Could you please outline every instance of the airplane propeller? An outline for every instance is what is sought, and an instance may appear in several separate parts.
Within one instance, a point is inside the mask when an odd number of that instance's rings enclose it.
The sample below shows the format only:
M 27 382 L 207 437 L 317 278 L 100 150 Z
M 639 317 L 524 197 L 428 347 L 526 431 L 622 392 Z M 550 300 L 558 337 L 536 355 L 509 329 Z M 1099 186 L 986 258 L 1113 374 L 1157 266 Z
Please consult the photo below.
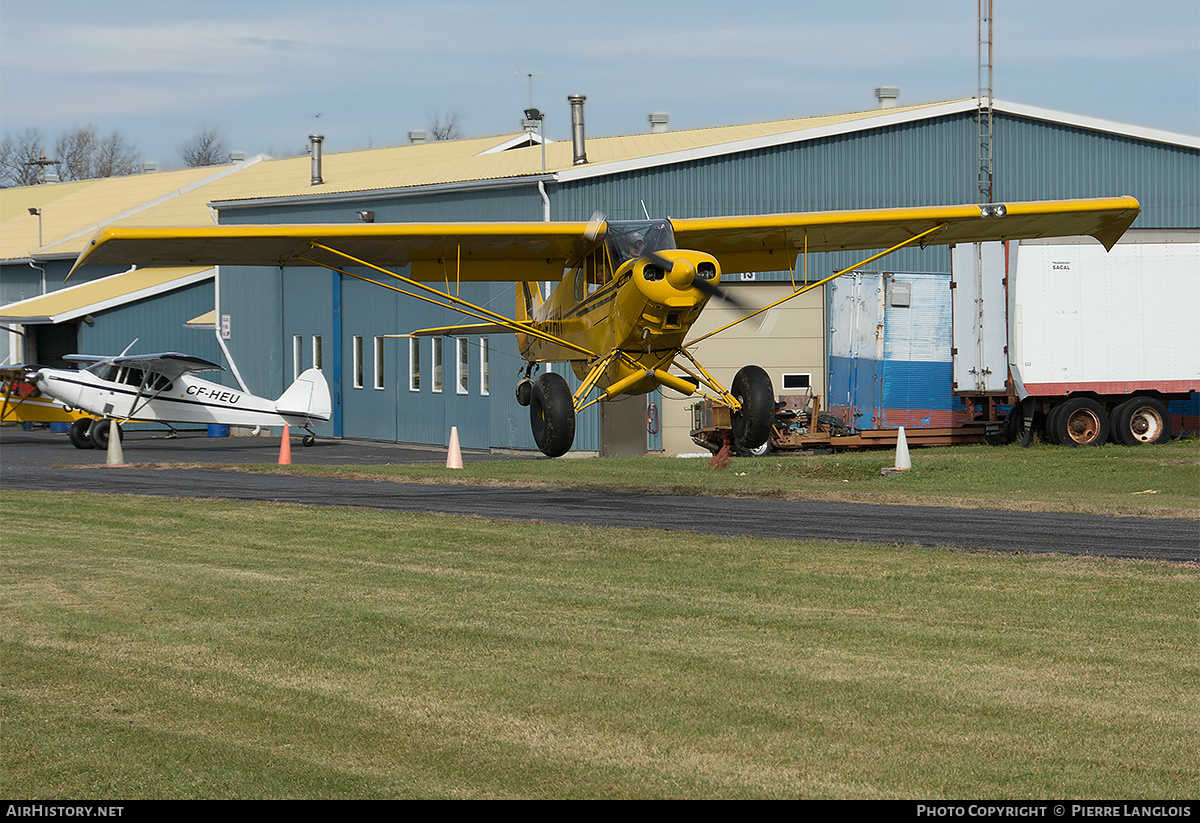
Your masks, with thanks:
M 716 297 L 736 308 L 744 312 L 755 311 L 753 307 L 734 297 L 727 291 L 722 289 L 696 271 L 689 286 L 711 297 Z M 642 256 L 667 273 L 671 272 L 676 263 L 655 252 L 647 252 Z

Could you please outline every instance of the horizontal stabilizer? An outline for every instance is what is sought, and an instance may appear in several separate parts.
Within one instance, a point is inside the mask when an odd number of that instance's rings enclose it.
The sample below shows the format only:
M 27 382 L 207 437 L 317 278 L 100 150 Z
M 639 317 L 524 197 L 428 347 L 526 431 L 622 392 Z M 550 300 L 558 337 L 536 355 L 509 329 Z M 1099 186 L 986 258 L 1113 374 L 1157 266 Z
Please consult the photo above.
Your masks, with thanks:
M 286 417 L 299 417 L 304 419 L 304 425 L 319 425 L 329 420 L 332 415 L 332 405 L 330 392 L 322 372 L 317 369 L 308 369 L 300 375 L 275 403 L 275 411 Z
M 504 334 L 518 333 L 531 324 L 514 321 L 510 324 L 486 323 L 423 329 L 416 331 L 404 336 L 421 337 L 433 337 L 440 336 L 455 337 L 475 335 Z

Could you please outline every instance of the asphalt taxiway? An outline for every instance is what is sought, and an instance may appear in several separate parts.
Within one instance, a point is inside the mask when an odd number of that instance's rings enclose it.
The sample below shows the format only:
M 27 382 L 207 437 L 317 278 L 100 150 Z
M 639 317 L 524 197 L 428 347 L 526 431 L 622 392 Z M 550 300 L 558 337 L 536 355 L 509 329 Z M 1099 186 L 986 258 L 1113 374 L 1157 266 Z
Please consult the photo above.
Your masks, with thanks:
M 1194 520 L 822 502 L 402 483 L 384 480 L 257 474 L 203 467 L 207 464 L 275 463 L 279 453 L 279 438 L 209 438 L 200 433 L 185 433 L 172 440 L 151 432 L 128 432 L 122 448 L 129 467 L 107 467 L 104 452 L 73 449 L 64 435 L 6 427 L 0 430 L 0 489 L 66 491 L 353 506 L 404 512 L 478 516 L 487 519 L 650 528 L 733 536 L 941 546 L 1009 552 L 1056 553 L 1183 562 L 1200 560 L 1200 523 Z M 444 464 L 444 449 L 367 441 L 321 440 L 308 449 L 296 442 L 292 446 L 293 462 L 314 465 Z M 543 459 L 529 455 L 503 455 L 466 451 L 463 460 Z

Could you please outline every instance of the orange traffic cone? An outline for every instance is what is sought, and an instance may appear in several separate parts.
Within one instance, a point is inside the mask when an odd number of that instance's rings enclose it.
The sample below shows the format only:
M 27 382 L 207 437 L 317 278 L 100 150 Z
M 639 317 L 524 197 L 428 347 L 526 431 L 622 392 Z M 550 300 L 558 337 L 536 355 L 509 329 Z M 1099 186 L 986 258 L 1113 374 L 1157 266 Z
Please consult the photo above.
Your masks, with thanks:
M 290 465 L 292 461 L 291 459 L 290 440 L 290 428 L 288 424 L 284 424 L 278 460 L 278 464 L 283 465 Z
M 458 433 L 456 427 L 452 427 L 450 437 L 446 464 L 446 468 L 451 469 L 463 469 L 463 464 Z

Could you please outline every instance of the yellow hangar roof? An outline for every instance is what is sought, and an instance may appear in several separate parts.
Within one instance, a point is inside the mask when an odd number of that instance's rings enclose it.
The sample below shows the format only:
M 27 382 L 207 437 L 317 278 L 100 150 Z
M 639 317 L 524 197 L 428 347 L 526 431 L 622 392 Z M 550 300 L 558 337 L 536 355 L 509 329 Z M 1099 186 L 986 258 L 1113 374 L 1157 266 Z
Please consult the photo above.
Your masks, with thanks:
M 76 256 L 99 228 L 121 222 L 157 225 L 213 223 L 213 219 L 202 191 L 206 186 L 249 167 L 252 163 L 166 172 L 156 172 L 67 183 L 55 183 L 0 190 L 0 260 L 19 260 L 31 257 Z M 40 215 L 31 213 L 31 209 L 39 209 Z
M 322 158 L 321 185 L 311 184 L 311 159 L 307 156 L 263 163 L 224 186 L 207 187 L 211 202 L 222 204 L 239 201 L 321 196 L 542 176 L 542 146 L 523 139 L 524 133 L 433 142 L 342 153 L 327 152 Z M 665 155 L 685 157 L 694 152 L 828 128 L 846 127 L 885 115 L 893 118 L 913 113 L 928 118 L 930 108 L 947 104 L 926 105 L 752 124 L 612 137 L 587 137 L 586 145 L 587 165 L 575 166 L 571 140 L 546 141 L 544 173 L 560 180 L 623 171 L 617 166 L 641 161 L 659 164 Z M 502 148 L 511 143 L 521 144 L 520 148 Z

